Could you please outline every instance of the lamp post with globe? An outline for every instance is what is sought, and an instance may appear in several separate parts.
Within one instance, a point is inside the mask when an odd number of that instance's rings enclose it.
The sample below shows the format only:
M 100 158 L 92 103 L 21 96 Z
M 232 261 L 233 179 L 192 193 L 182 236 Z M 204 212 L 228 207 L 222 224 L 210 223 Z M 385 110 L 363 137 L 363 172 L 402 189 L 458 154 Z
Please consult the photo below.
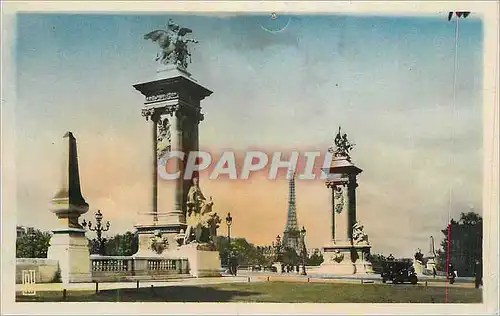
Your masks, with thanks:
M 228 268 L 231 274 L 234 274 L 232 273 L 231 260 L 231 227 L 233 219 L 230 213 L 228 213 L 225 219 L 228 231 L 227 235 L 228 241 L 228 256 L 227 260 Z
M 280 265 L 281 269 L 281 273 L 284 273 L 283 254 L 280 235 L 279 234 L 276 238 L 275 249 L 275 259 Z
M 86 222 L 85 218 L 82 223 L 83 227 L 87 226 L 90 231 L 92 231 L 96 232 L 97 237 L 98 249 L 98 253 L 101 255 L 105 255 L 105 244 L 106 238 L 102 238 L 102 233 L 109 230 L 110 226 L 110 225 L 109 221 L 107 221 L 105 227 L 102 223 L 103 216 L 100 210 L 99 209 L 95 215 L 96 224 L 94 228 L 92 225 L 91 221 Z
M 305 243 L 305 239 L 306 231 L 304 227 L 303 226 L 300 232 L 300 233 L 302 245 L 302 270 L 301 275 L 307 275 L 305 267 L 306 265 L 306 261 L 307 253 Z

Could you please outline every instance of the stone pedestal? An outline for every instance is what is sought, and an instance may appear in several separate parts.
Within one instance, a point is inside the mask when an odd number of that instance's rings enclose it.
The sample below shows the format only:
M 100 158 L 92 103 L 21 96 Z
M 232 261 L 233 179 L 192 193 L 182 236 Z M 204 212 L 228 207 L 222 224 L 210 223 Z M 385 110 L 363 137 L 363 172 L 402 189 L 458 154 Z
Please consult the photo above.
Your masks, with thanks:
M 58 218 L 58 227 L 52 231 L 53 235 L 50 241 L 50 245 L 48 249 L 47 258 L 58 261 L 59 271 L 62 283 L 83 282 L 91 282 L 91 277 L 90 254 L 88 245 L 88 241 L 85 235 L 85 231 L 79 223 L 79 216 L 87 212 L 89 206 L 82 195 L 80 186 L 77 147 L 76 139 L 71 132 L 67 132 L 64 137 L 68 139 L 68 143 L 64 147 L 63 166 L 62 181 L 61 186 L 51 201 L 52 206 L 51 210 Z
M 47 256 L 50 259 L 58 261 L 60 277 L 62 283 L 91 282 L 91 267 L 90 254 L 88 246 L 88 242 L 83 229 L 71 229 L 69 230 L 54 230 L 53 235 L 50 241 L 50 245 L 48 249 Z
M 434 257 L 429 257 L 428 259 L 427 257 L 426 268 L 426 269 L 430 271 L 432 273 L 433 270 L 435 269 L 436 265 Z
M 423 275 L 425 270 L 425 268 L 423 264 L 419 261 L 414 259 L 413 264 L 414 269 L 416 274 L 419 275 Z
M 220 259 L 219 252 L 211 249 L 208 245 L 193 243 L 181 246 L 174 253 L 179 257 L 187 258 L 189 263 L 189 270 L 191 275 L 195 277 L 217 277 L 221 276 L 221 271 L 222 271 Z
M 334 275 L 342 275 L 365 274 L 373 273 L 372 266 L 370 262 L 365 259 L 370 250 L 371 246 L 369 245 L 353 245 L 345 243 L 346 244 L 334 244 L 323 247 L 323 255 L 324 261 L 319 268 L 314 271 L 315 274 Z

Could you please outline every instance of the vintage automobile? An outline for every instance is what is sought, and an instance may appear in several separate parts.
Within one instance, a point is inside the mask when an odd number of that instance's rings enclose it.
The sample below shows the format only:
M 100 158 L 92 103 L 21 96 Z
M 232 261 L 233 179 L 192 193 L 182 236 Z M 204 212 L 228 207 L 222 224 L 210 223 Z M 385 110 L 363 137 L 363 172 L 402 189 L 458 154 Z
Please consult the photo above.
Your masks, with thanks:
M 418 280 L 416 273 L 411 262 L 403 261 L 388 261 L 383 264 L 383 269 L 381 275 L 383 284 L 391 280 L 393 284 L 403 283 L 408 282 L 412 284 L 417 284 Z

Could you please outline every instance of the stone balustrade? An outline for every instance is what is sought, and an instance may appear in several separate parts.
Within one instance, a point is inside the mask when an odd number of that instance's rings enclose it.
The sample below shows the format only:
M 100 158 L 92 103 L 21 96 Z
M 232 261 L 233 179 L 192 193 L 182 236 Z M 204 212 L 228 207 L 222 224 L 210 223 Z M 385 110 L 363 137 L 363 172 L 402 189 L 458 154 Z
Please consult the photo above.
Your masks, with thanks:
M 123 281 L 146 280 L 159 280 L 178 277 L 189 277 L 189 266 L 187 258 L 132 257 L 126 256 L 108 256 L 90 255 L 90 269 L 93 282 L 108 282 Z M 35 259 L 31 258 L 18 258 L 16 264 L 16 283 L 21 285 L 24 274 L 31 273 L 30 277 L 34 278 L 33 282 L 38 283 L 44 283 L 61 282 L 59 275 L 59 265 L 57 260 L 53 260 L 42 258 Z
M 187 258 L 169 258 L 147 257 L 107 256 L 92 255 L 90 259 L 91 265 L 92 280 L 102 282 L 124 281 L 137 280 L 155 280 L 180 276 L 189 276 L 189 267 Z

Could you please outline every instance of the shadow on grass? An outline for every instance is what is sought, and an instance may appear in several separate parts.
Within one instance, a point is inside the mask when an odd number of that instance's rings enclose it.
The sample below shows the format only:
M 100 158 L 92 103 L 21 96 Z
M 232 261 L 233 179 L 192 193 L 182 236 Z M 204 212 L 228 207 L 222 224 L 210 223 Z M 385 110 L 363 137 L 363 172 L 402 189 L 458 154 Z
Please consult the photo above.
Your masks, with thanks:
M 263 282 L 261 283 L 236 283 L 190 286 L 169 286 L 149 288 L 103 290 L 97 294 L 93 291 L 68 291 L 64 301 L 62 291 L 54 292 L 40 292 L 35 296 L 17 296 L 16 301 L 21 302 L 162 302 L 240 302 L 285 303 L 421 303 L 445 303 L 445 287 L 430 287 L 414 285 L 351 284 L 333 283 L 305 283 L 283 282 Z M 462 288 L 449 288 L 448 303 L 482 303 L 482 289 Z
M 93 291 L 68 291 L 64 300 L 62 291 L 58 292 L 40 292 L 33 296 L 28 296 L 16 295 L 16 302 L 92 302 L 96 301 L 111 302 L 134 302 L 138 301 L 143 302 L 228 302 L 237 297 L 247 297 L 261 294 L 262 293 L 242 290 L 224 290 L 211 287 L 181 286 L 162 287 L 133 289 L 124 289 L 102 290 L 97 294 Z

